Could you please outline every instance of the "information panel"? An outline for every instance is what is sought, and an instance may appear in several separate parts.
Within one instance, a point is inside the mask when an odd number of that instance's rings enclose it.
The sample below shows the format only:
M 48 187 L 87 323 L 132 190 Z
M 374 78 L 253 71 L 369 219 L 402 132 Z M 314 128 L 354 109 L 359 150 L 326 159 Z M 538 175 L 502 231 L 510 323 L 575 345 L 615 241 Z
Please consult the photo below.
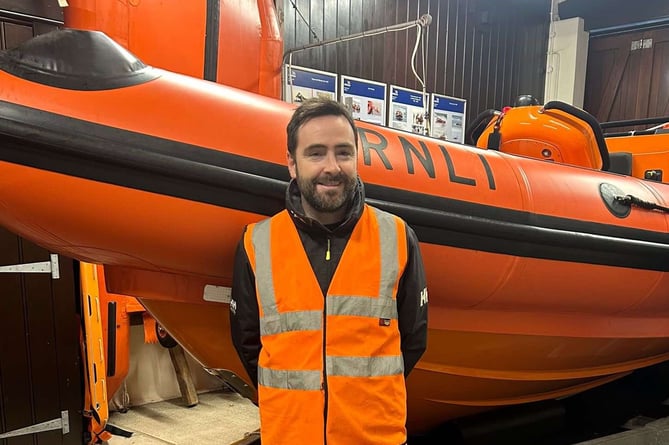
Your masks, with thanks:
M 353 119 L 358 119 L 363 121 L 382 125 L 386 125 L 386 96 L 387 88 L 386 84 L 342 75 L 341 78 L 341 102 L 348 108 L 352 115 Z
M 433 93 L 431 103 L 431 121 L 430 136 L 444 140 L 464 143 L 464 132 L 466 112 L 466 100 L 437 94 Z
M 391 100 L 390 114 L 389 118 L 390 122 L 390 127 L 423 135 L 426 135 L 426 123 L 427 99 L 422 92 L 395 86 L 391 86 L 390 92 Z
M 323 97 L 335 100 L 337 99 L 337 74 L 291 65 L 285 65 L 284 88 L 284 101 L 291 103 L 300 103 L 307 99 L 315 97 Z

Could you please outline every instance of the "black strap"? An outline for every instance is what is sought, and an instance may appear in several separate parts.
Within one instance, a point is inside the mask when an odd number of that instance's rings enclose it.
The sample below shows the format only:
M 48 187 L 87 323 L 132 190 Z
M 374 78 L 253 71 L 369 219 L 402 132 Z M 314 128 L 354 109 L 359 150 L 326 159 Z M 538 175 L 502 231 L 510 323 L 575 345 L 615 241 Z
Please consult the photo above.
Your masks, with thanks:
M 504 111 L 498 115 L 495 123 L 493 128 L 493 132 L 489 134 L 487 145 L 487 149 L 492 150 L 496 150 L 498 151 L 501 145 L 501 133 L 500 131 L 502 120 L 504 116 Z
M 133 432 L 128 431 L 107 423 L 104 429 L 106 431 L 114 435 L 128 438 L 132 436 Z

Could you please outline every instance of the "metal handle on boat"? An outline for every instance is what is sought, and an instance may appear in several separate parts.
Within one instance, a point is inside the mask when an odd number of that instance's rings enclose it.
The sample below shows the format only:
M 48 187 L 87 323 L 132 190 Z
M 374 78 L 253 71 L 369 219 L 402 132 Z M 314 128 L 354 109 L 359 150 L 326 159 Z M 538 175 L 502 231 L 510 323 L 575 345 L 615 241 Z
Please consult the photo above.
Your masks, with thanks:
M 604 137 L 599 122 L 590 114 L 583 110 L 563 102 L 557 101 L 550 101 L 543 106 L 543 110 L 556 109 L 568 113 L 586 122 L 592 129 L 602 160 L 602 170 L 607 172 L 610 168 L 610 160 L 608 151 Z

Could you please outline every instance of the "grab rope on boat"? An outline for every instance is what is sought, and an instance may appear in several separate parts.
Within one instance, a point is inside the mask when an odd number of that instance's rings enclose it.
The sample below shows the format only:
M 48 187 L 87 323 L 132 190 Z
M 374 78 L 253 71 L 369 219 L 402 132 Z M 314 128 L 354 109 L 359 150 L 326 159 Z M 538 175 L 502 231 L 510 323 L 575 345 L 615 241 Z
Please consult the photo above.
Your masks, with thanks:
M 623 196 L 615 196 L 615 201 L 627 206 L 636 206 L 644 209 L 651 210 L 657 210 L 669 213 L 669 207 L 662 206 L 653 202 L 645 201 L 632 195 L 627 195 Z

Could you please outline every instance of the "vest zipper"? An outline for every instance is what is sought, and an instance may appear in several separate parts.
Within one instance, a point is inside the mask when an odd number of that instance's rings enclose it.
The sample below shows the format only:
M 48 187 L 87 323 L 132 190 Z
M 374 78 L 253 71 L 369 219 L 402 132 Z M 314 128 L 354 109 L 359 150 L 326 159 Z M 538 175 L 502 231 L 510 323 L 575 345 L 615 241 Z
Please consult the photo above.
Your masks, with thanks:
M 323 348 L 323 371 L 322 369 L 323 381 L 321 387 L 324 399 L 324 411 L 323 413 L 324 417 L 323 444 L 327 445 L 327 432 L 328 410 L 328 395 L 327 372 L 327 360 L 326 341 L 327 299 L 326 295 L 324 299 L 323 320 L 323 330 L 322 334 Z M 329 251 L 329 238 L 328 241 L 328 252 L 326 255 L 326 259 L 328 259 Z
M 324 431 L 323 444 L 327 445 L 327 433 L 328 411 L 328 395 L 327 372 L 327 357 L 326 344 L 327 338 L 326 334 L 327 306 L 327 293 L 324 300 L 323 321 L 323 380 L 322 387 L 324 398 Z M 331 257 L 331 239 L 328 235 L 327 240 L 327 246 L 325 256 L 325 261 L 330 261 Z

